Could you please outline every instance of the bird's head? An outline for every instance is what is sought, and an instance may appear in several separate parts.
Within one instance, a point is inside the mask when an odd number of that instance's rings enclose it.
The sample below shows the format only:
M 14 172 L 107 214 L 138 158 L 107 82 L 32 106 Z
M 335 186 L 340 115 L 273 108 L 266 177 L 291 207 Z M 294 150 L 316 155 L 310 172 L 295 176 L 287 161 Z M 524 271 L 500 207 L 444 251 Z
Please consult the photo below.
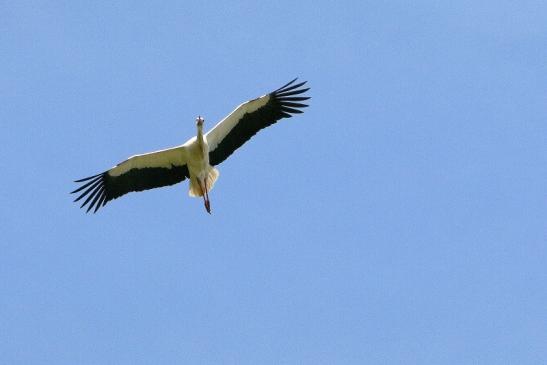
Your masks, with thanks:
M 204 122 L 204 118 L 203 118 L 200 116 L 199 115 L 196 119 L 196 123 L 197 127 L 202 127 Z

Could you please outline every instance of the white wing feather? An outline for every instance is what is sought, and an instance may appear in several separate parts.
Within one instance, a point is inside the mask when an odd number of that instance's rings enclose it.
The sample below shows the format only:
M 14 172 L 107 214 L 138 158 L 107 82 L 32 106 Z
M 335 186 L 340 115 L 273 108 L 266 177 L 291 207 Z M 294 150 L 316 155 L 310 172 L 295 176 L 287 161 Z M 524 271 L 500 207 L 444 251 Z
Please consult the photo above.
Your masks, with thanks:
M 127 172 L 132 169 L 153 168 L 161 167 L 166 168 L 170 168 L 173 166 L 180 166 L 185 165 L 187 161 L 185 145 L 181 145 L 176 147 L 132 156 L 109 170 L 108 174 L 113 177 L 119 176 Z

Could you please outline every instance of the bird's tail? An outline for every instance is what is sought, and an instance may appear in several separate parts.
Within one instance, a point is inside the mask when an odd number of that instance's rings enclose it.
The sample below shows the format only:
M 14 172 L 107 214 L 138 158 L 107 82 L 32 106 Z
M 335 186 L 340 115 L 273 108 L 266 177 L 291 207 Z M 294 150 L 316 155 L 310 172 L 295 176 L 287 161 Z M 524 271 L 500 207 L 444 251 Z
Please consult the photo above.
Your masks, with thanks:
M 211 191 L 219 175 L 219 171 L 215 168 L 210 166 L 207 171 L 207 176 L 206 180 L 207 186 L 207 192 Z M 190 180 L 189 196 L 194 197 L 199 197 L 203 196 L 203 193 L 198 182 L 198 178 L 193 176 Z

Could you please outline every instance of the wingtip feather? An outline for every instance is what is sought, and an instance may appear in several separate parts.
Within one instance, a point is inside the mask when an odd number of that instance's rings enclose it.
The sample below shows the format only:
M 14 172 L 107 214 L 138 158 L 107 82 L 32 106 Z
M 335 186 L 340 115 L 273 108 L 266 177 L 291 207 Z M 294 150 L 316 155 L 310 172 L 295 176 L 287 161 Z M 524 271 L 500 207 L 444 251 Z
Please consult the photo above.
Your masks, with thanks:
M 76 183 L 78 183 L 90 180 L 91 179 L 95 178 L 103 174 L 104 173 L 101 173 L 97 174 L 93 176 L 88 177 L 73 181 Z
M 284 94 L 292 90 L 297 89 L 300 87 L 301 87 L 306 84 L 306 81 L 302 82 L 279 89 L 275 91 L 276 95 Z
M 294 83 L 298 78 L 294 78 L 294 79 L 282 86 L 276 90 L 275 89 L 274 93 L 277 92 L 282 89 Z
M 281 92 L 276 94 L 276 96 L 280 97 L 284 97 L 289 96 L 301 94 L 311 89 L 309 88 L 306 88 L 302 89 L 288 90 L 284 90 Z

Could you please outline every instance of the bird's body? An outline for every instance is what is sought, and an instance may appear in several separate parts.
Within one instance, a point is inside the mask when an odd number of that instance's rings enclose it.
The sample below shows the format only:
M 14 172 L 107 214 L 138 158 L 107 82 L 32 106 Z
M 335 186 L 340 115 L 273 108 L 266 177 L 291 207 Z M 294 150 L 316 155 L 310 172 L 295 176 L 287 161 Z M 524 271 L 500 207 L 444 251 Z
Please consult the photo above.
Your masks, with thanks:
M 219 175 L 218 171 L 214 166 L 218 165 L 260 130 L 274 123 L 281 118 L 292 117 L 291 113 L 302 113 L 299 109 L 308 106 L 299 102 L 310 98 L 302 96 L 295 96 L 310 89 L 298 89 L 306 83 L 293 84 L 296 79 L 273 92 L 240 105 L 206 134 L 203 133 L 203 118 L 197 117 L 197 134 L 182 145 L 172 148 L 145 154 L 133 156 L 103 173 L 76 181 L 84 184 L 71 193 L 83 191 L 74 201 L 86 198 L 81 207 L 88 204 L 88 213 L 93 207 L 95 212 L 109 201 L 132 191 L 140 191 L 175 184 L 189 178 L 189 195 L 195 197 L 203 197 L 206 210 L 210 213 L 210 204 L 208 194 L 213 187 Z
M 209 150 L 207 142 L 203 136 L 201 142 L 197 139 L 192 140 L 191 143 L 183 145 L 186 154 L 190 180 L 190 185 L 189 196 L 201 196 L 204 194 L 199 189 L 199 184 L 203 184 L 209 175 L 215 175 L 214 180 L 209 182 L 208 191 L 211 188 L 218 176 L 218 171 L 209 164 Z
M 198 130 L 196 138 L 192 138 L 182 146 L 182 151 L 186 158 L 189 174 L 190 181 L 189 188 L 189 195 L 195 197 L 203 196 L 206 209 L 210 214 L 210 205 L 208 196 L 208 192 L 212 189 L 219 175 L 218 170 L 209 164 L 209 146 L 207 140 L 203 134 L 203 118 L 197 117 L 197 126 Z

